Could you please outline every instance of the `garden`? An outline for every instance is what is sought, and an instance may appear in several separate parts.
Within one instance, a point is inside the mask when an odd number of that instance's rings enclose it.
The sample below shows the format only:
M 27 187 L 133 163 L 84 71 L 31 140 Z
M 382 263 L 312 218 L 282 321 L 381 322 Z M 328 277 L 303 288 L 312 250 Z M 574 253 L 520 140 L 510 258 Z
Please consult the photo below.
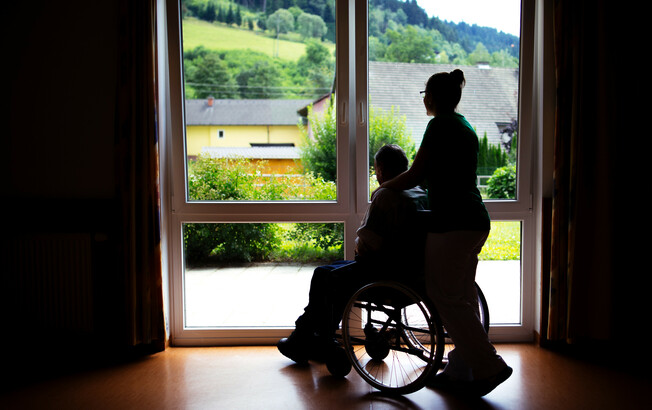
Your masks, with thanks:
M 300 125 L 305 139 L 300 162 L 304 172 L 298 175 L 294 173 L 269 175 L 264 172 L 266 162 L 251 162 L 244 158 L 213 158 L 204 154 L 188 163 L 188 188 L 190 201 L 229 201 L 336 200 L 336 153 L 335 116 L 330 106 L 324 113 L 318 115 L 309 109 L 308 120 L 313 136 L 308 138 L 307 127 Z M 186 265 L 196 265 L 268 261 L 275 262 L 318 263 L 343 259 L 344 228 L 342 223 L 188 223 L 183 226 Z M 493 199 L 515 198 L 516 176 L 515 158 L 510 153 L 515 151 L 516 138 L 512 138 L 510 150 L 488 144 L 485 136 L 480 140 L 479 169 L 493 172 L 482 191 L 483 197 Z M 373 157 L 378 148 L 385 144 L 396 144 L 402 147 L 411 159 L 417 150 L 405 130 L 405 118 L 393 110 L 388 112 L 372 107 L 369 114 L 369 145 L 370 193 L 378 186 L 373 171 Z M 492 232 L 480 256 L 480 260 L 514 260 L 520 258 L 520 222 L 492 222 Z

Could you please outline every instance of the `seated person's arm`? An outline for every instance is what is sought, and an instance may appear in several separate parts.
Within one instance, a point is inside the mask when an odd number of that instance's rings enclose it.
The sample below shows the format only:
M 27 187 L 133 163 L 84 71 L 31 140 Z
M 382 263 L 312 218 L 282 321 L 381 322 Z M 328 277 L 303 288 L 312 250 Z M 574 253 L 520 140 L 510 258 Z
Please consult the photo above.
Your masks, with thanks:
M 387 235 L 387 231 L 393 227 L 396 223 L 397 201 L 396 194 L 386 189 L 380 189 L 375 191 L 371 202 L 360 227 L 357 231 L 357 235 L 355 242 L 356 254 L 361 257 L 369 257 L 380 256 L 374 254 L 378 253 L 382 250 L 384 242 L 384 235 Z

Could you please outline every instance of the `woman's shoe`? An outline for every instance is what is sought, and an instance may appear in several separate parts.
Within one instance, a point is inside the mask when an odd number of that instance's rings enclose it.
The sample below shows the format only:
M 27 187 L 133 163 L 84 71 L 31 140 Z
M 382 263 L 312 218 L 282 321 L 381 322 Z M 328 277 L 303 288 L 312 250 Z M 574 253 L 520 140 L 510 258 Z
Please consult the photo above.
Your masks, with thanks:
M 472 386 L 472 382 L 470 381 L 457 380 L 452 378 L 447 374 L 443 372 L 441 372 L 433 376 L 430 376 L 426 382 L 426 386 L 434 389 L 443 391 L 455 394 L 468 394 Z
M 472 383 L 471 389 L 474 395 L 483 396 L 489 393 L 506 380 L 512 375 L 513 369 L 509 366 L 507 366 L 495 375 L 485 379 L 478 380 L 474 380 Z

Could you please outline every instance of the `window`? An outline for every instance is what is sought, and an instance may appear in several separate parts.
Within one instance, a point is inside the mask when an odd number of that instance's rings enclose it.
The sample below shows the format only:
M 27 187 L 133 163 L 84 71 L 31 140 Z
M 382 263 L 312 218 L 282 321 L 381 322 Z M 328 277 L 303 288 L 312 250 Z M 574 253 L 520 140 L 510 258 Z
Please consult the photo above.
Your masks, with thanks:
M 367 15 L 366 27 L 356 16 L 356 38 L 357 55 L 368 55 L 367 64 L 356 63 L 356 91 L 361 118 L 355 132 L 368 135 L 368 156 L 373 155 L 375 141 L 390 135 L 410 135 L 409 141 L 397 141 L 406 151 L 416 152 L 428 122 L 420 93 L 429 77 L 437 72 L 449 72 L 457 68 L 464 71 L 466 82 L 458 109 L 476 130 L 480 144 L 477 178 L 479 188 L 492 217 L 492 231 L 481 255 L 476 279 L 487 296 L 494 340 L 502 338 L 509 340 L 529 339 L 532 325 L 530 289 L 533 271 L 531 267 L 533 221 L 531 212 L 529 144 L 519 144 L 520 140 L 527 141 L 528 136 L 519 134 L 519 126 L 524 118 L 522 102 L 527 100 L 529 91 L 520 85 L 530 78 L 531 70 L 519 60 L 529 56 L 520 54 L 521 1 L 503 1 L 499 8 L 492 2 L 467 0 L 452 3 L 434 0 L 401 3 L 394 9 L 380 1 L 356 2 L 356 15 Z M 499 10 L 492 26 L 479 28 L 473 24 Z M 456 30 L 458 39 L 444 34 L 448 30 Z M 482 32 L 487 46 L 478 40 Z
M 389 36 L 395 44 L 426 32 L 435 41 L 441 41 L 434 31 L 410 27 L 410 12 L 382 8 L 377 1 L 336 0 L 310 3 L 312 7 L 324 5 L 320 12 L 326 29 L 316 38 L 298 23 L 299 14 L 308 26 L 308 10 L 290 10 L 295 25 L 290 27 L 288 13 L 240 10 L 242 20 L 230 23 L 202 20 L 202 2 L 189 2 L 181 9 L 176 1 L 170 0 L 167 14 L 171 115 L 171 206 L 170 217 L 172 344 L 271 343 L 288 333 L 293 323 L 224 322 L 226 310 L 252 310 L 251 296 L 228 280 L 218 281 L 220 291 L 232 289 L 237 302 L 205 308 L 192 296 L 203 292 L 211 303 L 221 298 L 204 284 L 215 281 L 187 264 L 190 253 L 189 236 L 202 237 L 198 229 L 220 230 L 227 238 L 236 231 L 319 229 L 324 226 L 340 234 L 342 257 L 353 258 L 352 239 L 369 202 L 369 193 L 374 184 L 369 163 L 380 128 L 398 129 L 402 143 L 412 141 L 417 150 L 425 119 L 411 113 L 421 105 L 419 93 L 433 62 L 388 62 Z M 532 335 L 532 314 L 529 304 L 531 245 L 529 233 L 533 223 L 530 213 L 529 163 L 522 160 L 516 170 L 516 193 L 511 197 L 486 201 L 498 232 L 511 232 L 517 236 L 516 278 L 508 285 L 516 289 L 507 313 L 493 313 L 493 340 L 528 340 Z M 307 167 L 303 151 L 309 141 L 318 141 L 315 132 L 326 128 L 330 134 L 330 177 L 324 178 L 325 170 L 318 173 L 290 167 L 290 163 Z M 486 130 L 499 139 L 516 117 L 520 128 L 527 119 L 522 108 L 525 88 L 509 97 L 513 108 L 507 116 L 486 119 Z M 284 320 L 293 320 L 301 313 L 313 265 L 292 282 L 305 288 L 284 294 L 283 287 L 262 289 L 283 298 L 299 296 Z M 468 75 L 488 76 L 500 71 L 480 59 Z M 253 51 L 234 45 L 250 34 L 266 49 Z M 517 86 L 531 78 L 531 66 L 520 64 L 515 82 Z M 223 185 L 216 187 L 204 176 L 216 172 L 236 172 L 222 177 Z M 486 286 L 490 306 L 506 289 L 489 290 L 493 277 Z M 528 143 L 518 143 L 518 158 L 529 158 Z M 224 241 L 209 250 L 219 260 L 225 251 Z M 449 65 L 458 47 L 449 43 L 445 49 Z M 392 93 L 382 86 L 404 90 L 387 103 L 382 100 Z M 245 282 L 266 283 L 257 276 L 245 276 Z M 400 7 L 427 6 L 427 2 L 409 2 Z M 209 31 L 211 44 L 196 41 Z M 415 84 L 403 87 L 399 82 L 413 77 Z M 215 141 L 203 135 L 212 128 Z M 219 315 L 204 316 L 209 311 L 219 311 Z M 332 21 L 322 17 L 331 11 Z M 442 51 L 433 58 L 444 59 Z M 301 71 L 305 77 L 290 76 Z M 525 142 L 527 135 L 518 136 Z

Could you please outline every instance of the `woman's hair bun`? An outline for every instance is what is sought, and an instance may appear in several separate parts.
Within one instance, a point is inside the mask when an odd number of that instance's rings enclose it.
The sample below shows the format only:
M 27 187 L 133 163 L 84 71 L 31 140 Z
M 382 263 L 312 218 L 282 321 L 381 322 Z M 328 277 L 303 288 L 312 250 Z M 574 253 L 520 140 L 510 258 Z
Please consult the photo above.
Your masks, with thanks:
M 455 69 L 449 73 L 451 77 L 454 81 L 455 83 L 460 85 L 460 87 L 464 87 L 465 83 L 465 79 L 463 71 L 459 69 Z

